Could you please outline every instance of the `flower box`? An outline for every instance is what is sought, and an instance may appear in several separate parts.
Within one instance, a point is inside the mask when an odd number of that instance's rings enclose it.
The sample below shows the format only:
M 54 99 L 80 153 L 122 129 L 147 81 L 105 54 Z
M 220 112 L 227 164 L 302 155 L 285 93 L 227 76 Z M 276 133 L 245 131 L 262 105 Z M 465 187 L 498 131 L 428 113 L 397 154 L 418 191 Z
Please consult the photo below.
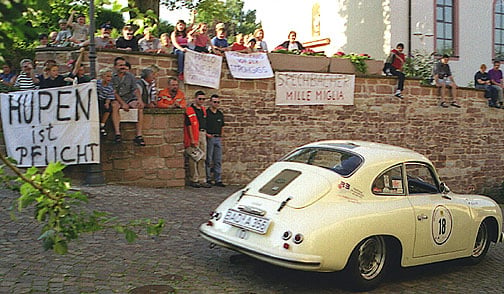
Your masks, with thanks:
M 356 71 L 354 66 L 349 59 L 345 58 L 330 58 L 330 61 L 329 72 L 334 73 L 351 74 L 355 74 Z
M 271 63 L 272 67 L 274 71 L 292 71 L 315 72 L 328 72 L 330 60 L 330 58 L 323 56 L 303 56 L 292 54 L 268 53 L 268 57 Z
M 365 62 L 367 65 L 367 70 L 366 74 L 373 75 L 381 75 L 383 74 L 383 70 L 384 62 L 381 60 L 365 60 Z

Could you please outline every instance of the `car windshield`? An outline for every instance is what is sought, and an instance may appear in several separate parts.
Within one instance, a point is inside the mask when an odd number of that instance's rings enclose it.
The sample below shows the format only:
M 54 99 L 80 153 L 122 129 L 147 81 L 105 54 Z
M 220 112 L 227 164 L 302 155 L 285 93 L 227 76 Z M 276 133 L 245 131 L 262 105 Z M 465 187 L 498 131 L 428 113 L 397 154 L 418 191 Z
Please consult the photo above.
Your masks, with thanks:
M 343 176 L 347 176 L 351 174 L 359 167 L 362 162 L 362 158 L 355 154 L 349 152 L 336 149 L 332 149 L 316 147 L 309 147 L 296 150 L 284 157 L 281 161 L 296 162 L 303 163 L 317 166 L 329 169 Z

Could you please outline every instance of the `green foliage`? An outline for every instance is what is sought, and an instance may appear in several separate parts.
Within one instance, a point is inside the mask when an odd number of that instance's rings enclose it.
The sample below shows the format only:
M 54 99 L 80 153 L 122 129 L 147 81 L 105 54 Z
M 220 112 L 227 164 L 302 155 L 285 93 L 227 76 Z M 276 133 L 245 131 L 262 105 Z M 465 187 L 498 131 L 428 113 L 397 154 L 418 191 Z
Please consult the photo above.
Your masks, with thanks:
M 109 23 L 110 24 L 115 28 L 120 31 L 124 25 L 124 20 L 122 15 L 120 11 L 117 11 L 105 9 L 101 9 L 97 11 L 97 15 L 95 23 L 96 23 L 96 29 L 98 30 L 101 25 L 105 23 Z
M 408 77 L 421 78 L 421 85 L 429 85 L 432 83 L 434 62 L 435 63 L 434 53 L 429 53 L 424 50 L 414 50 L 412 53 L 413 58 L 408 57 L 405 64 L 403 68 L 407 78 Z
M 23 174 L 14 166 L 12 162 L 0 154 L 0 158 L 4 164 L 0 169 L 0 175 L 2 180 L 7 183 L 11 183 L 12 176 L 7 176 L 4 171 L 5 166 L 11 168 L 18 176 L 16 180 L 20 185 L 19 190 L 20 196 L 17 200 L 17 206 L 19 213 L 29 206 L 35 206 L 34 216 L 37 221 L 44 224 L 38 240 L 42 240 L 42 245 L 45 250 L 51 249 L 58 254 L 66 254 L 71 241 L 77 239 L 81 234 L 99 231 L 107 229 L 113 229 L 117 232 L 123 234 L 128 242 L 133 242 L 137 237 L 137 228 L 145 228 L 149 235 L 159 235 L 165 224 L 163 218 L 156 222 L 146 219 L 130 221 L 124 224 L 117 221 L 116 217 L 111 217 L 108 213 L 95 211 L 87 212 L 81 205 L 88 203 L 88 197 L 78 191 L 71 191 L 70 181 L 63 176 L 64 165 L 60 163 L 50 163 L 42 173 L 35 167 L 30 168 Z
M 175 10 L 179 9 L 186 8 L 191 10 L 196 8 L 202 0 L 160 0 L 160 4 L 165 6 L 170 10 Z
M 357 72 L 364 74 L 367 72 L 367 65 L 364 60 L 368 60 L 372 58 L 367 54 L 356 54 L 354 53 L 346 54 L 342 52 L 338 52 L 332 56 L 335 58 L 342 58 L 349 59 L 355 68 Z

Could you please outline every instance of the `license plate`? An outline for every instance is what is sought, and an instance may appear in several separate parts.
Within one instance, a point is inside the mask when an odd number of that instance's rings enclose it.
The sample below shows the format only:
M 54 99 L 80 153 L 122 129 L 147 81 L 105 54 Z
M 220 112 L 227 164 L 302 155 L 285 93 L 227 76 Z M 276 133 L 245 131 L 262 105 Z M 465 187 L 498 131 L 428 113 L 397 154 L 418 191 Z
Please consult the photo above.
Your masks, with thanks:
M 228 209 L 223 221 L 224 223 L 228 224 L 245 229 L 261 234 L 265 234 L 267 231 L 270 224 L 270 220 L 266 218 L 261 217 L 239 211 L 232 209 Z

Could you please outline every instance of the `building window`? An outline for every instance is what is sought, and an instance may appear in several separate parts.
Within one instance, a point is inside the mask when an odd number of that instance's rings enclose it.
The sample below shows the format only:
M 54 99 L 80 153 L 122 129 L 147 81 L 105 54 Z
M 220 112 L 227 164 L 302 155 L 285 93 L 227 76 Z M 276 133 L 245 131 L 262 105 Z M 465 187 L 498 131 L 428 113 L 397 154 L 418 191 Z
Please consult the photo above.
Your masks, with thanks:
M 504 5 L 503 1 L 497 0 L 499 1 L 495 1 L 495 17 L 494 40 L 494 48 L 495 58 L 500 60 L 504 58 Z
M 454 11 L 455 13 L 454 4 L 455 6 L 454 0 L 436 0 L 436 53 L 442 54 L 455 55 L 455 45 L 454 32 L 455 18 Z

